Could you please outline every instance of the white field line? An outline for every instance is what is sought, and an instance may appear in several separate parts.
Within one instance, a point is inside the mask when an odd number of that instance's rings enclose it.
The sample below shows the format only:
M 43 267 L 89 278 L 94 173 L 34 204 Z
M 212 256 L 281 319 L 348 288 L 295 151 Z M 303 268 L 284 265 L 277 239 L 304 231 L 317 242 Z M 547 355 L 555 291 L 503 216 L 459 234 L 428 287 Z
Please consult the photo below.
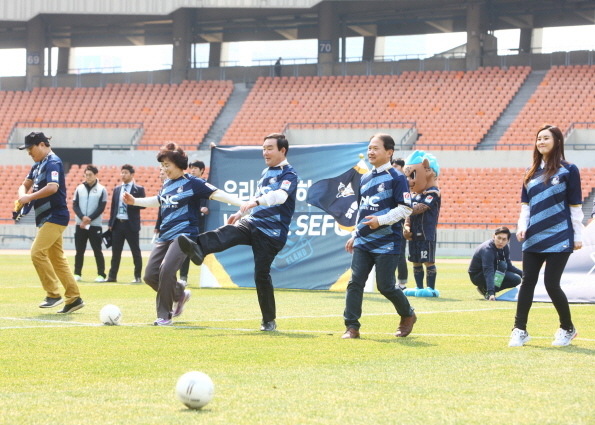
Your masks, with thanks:
M 0 330 L 17 329 L 50 328 L 89 327 L 103 327 L 104 325 L 97 323 L 71 322 L 65 322 L 53 320 L 26 318 L 0 317 L 0 320 L 27 321 L 31 321 L 47 323 L 51 323 L 50 325 L 32 326 L 20 326 L 0 327 Z M 433 337 L 476 338 L 509 338 L 509 335 L 488 335 L 456 334 L 416 333 L 411 336 Z M 165 328 L 176 329 L 188 329 L 217 330 L 239 332 L 261 332 L 257 328 L 235 328 L 221 327 L 199 326 L 185 326 L 171 326 Z M 278 332 L 293 333 L 308 333 L 334 335 L 343 332 L 342 330 L 305 330 L 283 329 Z M 152 325 L 145 323 L 127 323 L 119 326 L 134 327 L 147 327 Z M 368 335 L 372 336 L 377 335 L 382 336 L 395 335 L 392 333 L 367 332 L 363 335 Z M 537 336 L 531 335 L 531 339 L 551 339 L 551 336 Z M 590 339 L 577 337 L 575 340 L 580 341 L 595 342 L 595 339 Z M 327 316 L 318 316 L 321 317 L 329 317 Z

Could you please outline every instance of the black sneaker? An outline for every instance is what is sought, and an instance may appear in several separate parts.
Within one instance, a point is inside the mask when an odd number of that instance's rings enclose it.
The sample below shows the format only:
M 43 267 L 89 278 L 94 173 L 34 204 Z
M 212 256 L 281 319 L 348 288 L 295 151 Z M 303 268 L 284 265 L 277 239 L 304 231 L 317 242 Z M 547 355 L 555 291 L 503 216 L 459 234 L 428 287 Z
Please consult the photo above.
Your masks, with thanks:
M 46 297 L 44 302 L 43 302 L 38 306 L 41 308 L 51 308 L 56 306 L 59 305 L 64 302 L 64 299 L 61 297 L 54 298 L 50 297 Z
M 58 311 L 58 313 L 71 313 L 75 311 L 80 309 L 85 306 L 85 304 L 82 299 L 82 298 L 78 297 L 73 303 L 65 305 L 62 310 Z
M 276 329 L 276 324 L 274 320 L 267 322 L 262 321 L 260 329 L 262 331 L 275 331 Z
M 486 288 L 484 287 L 476 286 L 476 288 L 479 294 L 485 299 L 489 299 L 489 295 Z
M 194 264 L 200 266 L 203 262 L 204 258 L 204 254 L 200 246 L 195 242 L 191 239 L 185 235 L 178 236 L 178 241 L 181 251 L 187 255 L 191 260 Z

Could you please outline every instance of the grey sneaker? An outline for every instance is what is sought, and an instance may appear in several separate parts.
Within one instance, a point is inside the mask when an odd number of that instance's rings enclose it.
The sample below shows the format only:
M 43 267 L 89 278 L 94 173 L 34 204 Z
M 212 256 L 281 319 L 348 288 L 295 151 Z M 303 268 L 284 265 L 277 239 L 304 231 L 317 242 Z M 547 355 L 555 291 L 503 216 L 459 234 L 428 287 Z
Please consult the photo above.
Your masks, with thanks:
M 173 317 L 179 317 L 182 313 L 184 309 L 185 303 L 186 303 L 190 300 L 191 296 L 191 291 L 189 290 L 184 290 L 184 293 L 178 302 L 174 302 L 173 309 Z
M 527 342 L 531 340 L 527 331 L 516 328 L 514 328 L 511 334 L 510 340 L 508 346 L 511 347 L 518 347 L 522 346 Z
M 578 333 L 576 329 L 574 328 L 570 331 L 565 330 L 561 328 L 555 333 L 555 339 L 552 343 L 553 346 L 566 346 L 570 345 L 571 341 L 576 337 Z
M 57 313 L 65 314 L 67 313 L 71 313 L 84 307 L 85 303 L 83 302 L 82 298 L 78 297 L 73 303 L 65 305 L 62 310 L 58 311 Z
M 64 299 L 61 297 L 54 298 L 50 297 L 46 297 L 44 301 L 38 306 L 41 308 L 50 308 L 55 307 L 63 303 Z

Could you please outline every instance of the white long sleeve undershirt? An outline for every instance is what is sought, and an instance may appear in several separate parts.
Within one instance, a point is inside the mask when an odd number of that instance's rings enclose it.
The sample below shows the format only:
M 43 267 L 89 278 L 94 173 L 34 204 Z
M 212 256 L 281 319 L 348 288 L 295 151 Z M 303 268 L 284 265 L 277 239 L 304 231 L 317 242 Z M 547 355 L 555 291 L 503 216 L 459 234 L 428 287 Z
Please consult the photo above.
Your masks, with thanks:
M 237 197 L 222 190 L 217 190 L 212 193 L 209 199 L 231 204 L 237 206 L 241 206 L 244 202 Z M 161 206 L 156 195 L 152 197 L 142 198 L 135 198 L 134 205 L 143 207 L 147 207 L 152 208 Z
M 582 235 L 584 227 L 582 223 L 584 216 L 582 209 L 582 204 L 577 206 L 570 206 L 571 217 L 572 227 L 573 225 L 574 241 L 577 242 L 582 242 Z M 526 204 L 522 204 L 520 216 L 517 225 L 518 231 L 526 231 L 529 226 L 530 220 L 530 207 Z

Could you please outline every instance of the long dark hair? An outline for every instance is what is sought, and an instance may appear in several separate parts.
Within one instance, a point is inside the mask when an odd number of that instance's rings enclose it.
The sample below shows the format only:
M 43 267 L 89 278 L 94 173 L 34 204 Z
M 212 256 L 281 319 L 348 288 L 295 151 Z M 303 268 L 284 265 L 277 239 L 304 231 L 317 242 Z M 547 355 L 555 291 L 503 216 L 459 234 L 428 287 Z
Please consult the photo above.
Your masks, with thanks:
M 528 183 L 533 177 L 541 165 L 543 158 L 543 156 L 537 148 L 537 138 L 542 131 L 549 130 L 553 136 L 554 145 L 549 155 L 545 167 L 543 178 L 545 184 L 560 168 L 563 161 L 566 163 L 564 151 L 564 136 L 560 129 L 556 126 L 545 124 L 538 129 L 535 138 L 535 144 L 533 154 L 533 164 L 524 176 L 524 186 L 527 187 Z

